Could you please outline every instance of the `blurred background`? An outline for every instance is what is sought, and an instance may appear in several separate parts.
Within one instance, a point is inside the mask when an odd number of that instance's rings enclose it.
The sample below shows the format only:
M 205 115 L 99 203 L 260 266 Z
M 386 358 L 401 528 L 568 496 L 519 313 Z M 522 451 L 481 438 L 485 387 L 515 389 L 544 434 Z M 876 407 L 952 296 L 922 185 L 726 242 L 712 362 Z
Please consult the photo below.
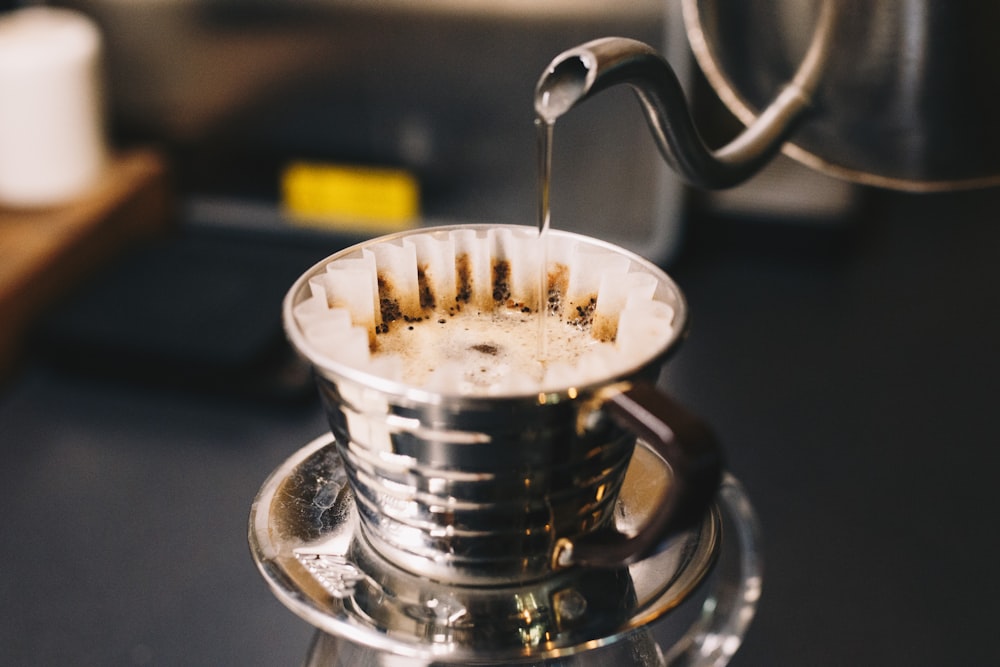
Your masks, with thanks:
M 677 71 L 706 140 L 716 146 L 738 127 L 694 64 L 677 0 L 493 0 L 302 0 L 85 0 L 51 4 L 79 12 L 99 29 L 97 130 L 103 169 L 68 198 L 31 203 L 0 200 L 0 529 L 0 663 L 43 665 L 289 665 L 303 660 L 313 631 L 271 596 L 246 547 L 246 521 L 253 496 L 275 466 L 326 430 L 308 370 L 283 340 L 279 303 L 293 280 L 316 261 L 353 242 L 393 229 L 456 222 L 536 223 L 537 161 L 532 89 L 549 60 L 569 47 L 602 35 L 632 36 L 660 48 Z M 552 225 L 618 242 L 665 266 L 690 300 L 692 330 L 663 378 L 667 388 L 712 424 L 726 448 L 729 468 L 744 484 L 763 524 L 765 581 L 759 612 L 733 665 L 986 665 L 1000 661 L 990 630 L 998 615 L 993 481 L 1000 466 L 991 408 L 1000 394 L 999 193 L 996 188 L 917 195 L 846 184 L 781 157 L 742 187 L 710 194 L 685 187 L 663 164 L 630 91 L 614 88 L 560 119 L 555 135 Z M 0 116 L 43 85 L 18 83 L 0 26 Z M 347 207 L 329 192 L 341 186 L 403 199 L 389 210 Z M 71 124 L 83 114 L 68 97 L 55 121 Z M 16 155 L 0 143 L 0 180 Z M 0 2 L 0 22 L 24 7 Z M 0 138 L 29 134 L 21 126 Z

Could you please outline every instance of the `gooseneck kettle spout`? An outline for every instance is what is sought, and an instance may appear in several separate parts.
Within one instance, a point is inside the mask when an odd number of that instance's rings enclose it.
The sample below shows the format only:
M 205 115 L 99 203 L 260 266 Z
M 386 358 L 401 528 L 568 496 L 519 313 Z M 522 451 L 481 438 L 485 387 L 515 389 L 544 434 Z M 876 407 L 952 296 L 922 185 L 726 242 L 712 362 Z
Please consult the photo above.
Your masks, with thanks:
M 551 123 L 590 96 L 614 85 L 627 84 L 636 92 L 655 139 L 668 163 L 688 182 L 703 189 L 736 185 L 758 171 L 778 150 L 805 165 L 831 176 L 870 186 L 920 192 L 1000 186 L 1000 97 L 988 93 L 991 83 L 1000 79 L 1000 45 L 994 31 L 1000 17 L 1000 3 L 961 3 L 950 0 L 790 0 L 681 0 L 686 35 L 694 58 L 718 98 L 747 129 L 725 147 L 708 149 L 698 134 L 680 86 L 670 66 L 646 44 L 619 38 L 601 39 L 573 48 L 556 57 L 537 83 L 535 107 L 541 122 Z
M 779 150 L 799 119 L 809 111 L 811 97 L 821 73 L 827 50 L 834 3 L 828 1 L 815 33 L 810 50 L 793 79 L 788 83 L 768 108 L 744 131 L 728 144 L 716 150 L 708 148 L 700 136 L 689 111 L 683 90 L 670 65 L 650 46 L 632 39 L 613 37 L 598 39 L 568 50 L 556 57 L 545 71 L 536 86 L 535 103 L 536 115 L 543 121 L 550 124 L 581 102 L 604 89 L 626 83 L 635 91 L 654 137 L 665 160 L 688 184 L 709 189 L 730 187 L 744 181 L 763 167 Z

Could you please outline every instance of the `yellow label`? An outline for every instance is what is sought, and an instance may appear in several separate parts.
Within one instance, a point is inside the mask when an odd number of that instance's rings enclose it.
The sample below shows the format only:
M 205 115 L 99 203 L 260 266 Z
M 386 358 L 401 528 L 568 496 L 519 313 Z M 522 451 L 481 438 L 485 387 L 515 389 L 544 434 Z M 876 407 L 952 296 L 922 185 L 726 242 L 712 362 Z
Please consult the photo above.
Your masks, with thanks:
M 282 193 L 284 207 L 297 221 L 338 228 L 348 228 L 383 232 L 415 227 L 419 213 L 419 187 L 414 176 L 405 170 L 297 162 L 287 167 L 282 176 Z

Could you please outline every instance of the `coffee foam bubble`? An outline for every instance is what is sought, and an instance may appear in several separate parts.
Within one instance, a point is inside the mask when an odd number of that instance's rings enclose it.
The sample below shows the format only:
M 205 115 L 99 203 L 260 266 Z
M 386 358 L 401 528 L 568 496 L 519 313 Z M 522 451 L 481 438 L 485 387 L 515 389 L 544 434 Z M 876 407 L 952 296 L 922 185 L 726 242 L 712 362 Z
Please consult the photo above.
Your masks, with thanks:
M 309 293 L 293 307 L 294 320 L 313 351 L 332 360 L 388 379 L 445 393 L 494 395 L 553 390 L 600 380 L 639 365 L 662 349 L 673 336 L 674 310 L 668 302 L 670 295 L 657 294 L 660 282 L 641 265 L 608 249 L 559 238 L 547 248 L 548 283 L 545 303 L 538 303 L 538 270 L 541 254 L 536 230 L 525 228 L 433 230 L 376 243 L 334 260 L 308 282 Z M 541 305 L 546 311 L 546 359 L 539 360 L 537 312 Z
M 521 386 L 525 392 L 535 391 L 548 371 L 559 365 L 561 377 L 572 378 L 572 370 L 582 356 L 593 354 L 598 348 L 610 345 L 595 339 L 584 329 L 570 325 L 559 318 L 551 317 L 547 327 L 549 351 L 544 363 L 538 360 L 537 324 L 534 312 L 505 308 L 497 308 L 489 312 L 466 310 L 456 315 L 443 316 L 395 327 L 377 337 L 375 358 L 390 356 L 402 360 L 402 376 L 409 383 L 441 390 L 450 388 L 464 394 L 492 393 L 502 387 L 511 392 Z

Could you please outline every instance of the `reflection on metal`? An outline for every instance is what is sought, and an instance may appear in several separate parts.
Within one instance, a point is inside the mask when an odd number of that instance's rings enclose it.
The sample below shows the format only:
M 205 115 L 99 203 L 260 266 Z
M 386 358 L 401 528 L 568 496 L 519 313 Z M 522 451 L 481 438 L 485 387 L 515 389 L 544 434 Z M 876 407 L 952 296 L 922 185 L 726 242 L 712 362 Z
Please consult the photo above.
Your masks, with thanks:
M 997 3 L 955 3 L 948 0 L 913 0 L 903 3 L 892 0 L 768 0 L 750 3 L 739 0 L 683 0 L 686 28 L 697 62 L 725 105 L 745 124 L 755 123 L 810 49 L 809 36 L 828 3 L 836 6 L 826 61 L 807 116 L 782 150 L 789 156 L 825 173 L 864 184 L 913 191 L 930 191 L 1000 185 L 1000 98 L 985 93 L 988 83 L 1000 79 L 1000 46 L 994 36 L 1000 13 Z
M 357 583 L 364 578 L 364 574 L 352 563 L 345 558 L 334 554 L 312 553 L 305 550 L 295 550 L 295 557 L 321 584 L 325 590 L 338 599 L 350 597 L 355 591 Z

